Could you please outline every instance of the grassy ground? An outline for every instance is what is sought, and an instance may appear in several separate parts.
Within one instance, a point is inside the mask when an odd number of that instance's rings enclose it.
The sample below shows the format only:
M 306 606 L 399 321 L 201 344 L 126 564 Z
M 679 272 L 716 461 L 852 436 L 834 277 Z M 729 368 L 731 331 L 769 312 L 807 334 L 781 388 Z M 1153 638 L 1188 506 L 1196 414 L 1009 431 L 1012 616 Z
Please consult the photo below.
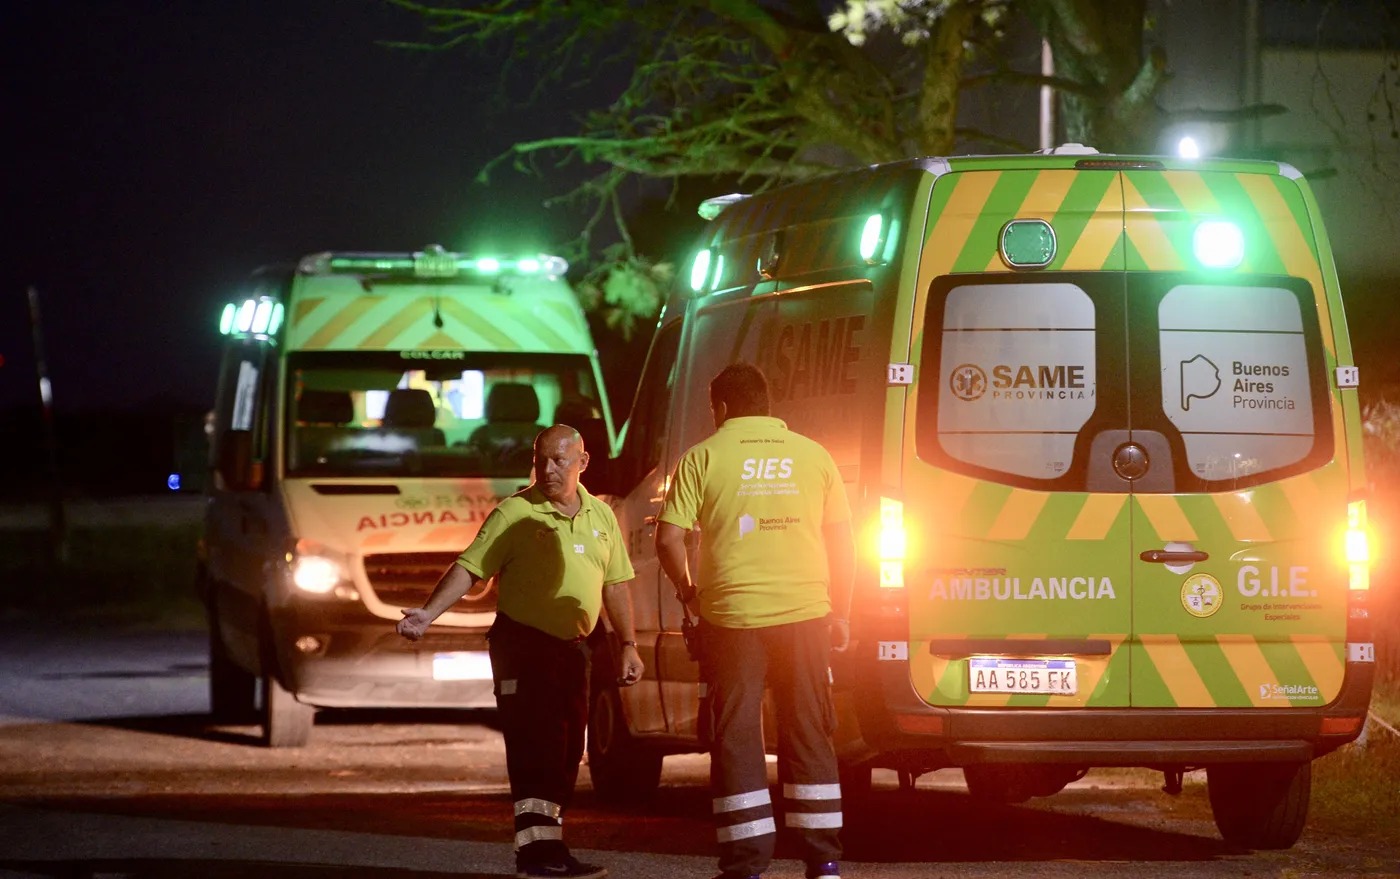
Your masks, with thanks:
M 1400 738 L 1373 721 L 1368 728 L 1364 745 L 1353 744 L 1317 760 L 1314 765 L 1312 798 L 1309 819 L 1309 827 L 1350 835 L 1359 835 L 1400 847 L 1400 770 Z M 1376 716 L 1385 718 L 1392 728 L 1400 728 L 1395 719 L 1400 715 L 1400 694 L 1378 694 L 1373 706 Z
M 202 612 L 195 593 L 195 559 L 200 527 L 196 522 L 158 525 L 112 525 L 70 528 L 60 552 L 42 530 L 0 530 L 0 614 L 46 614 L 75 620 L 94 619 L 122 625 L 179 626 L 202 626 Z

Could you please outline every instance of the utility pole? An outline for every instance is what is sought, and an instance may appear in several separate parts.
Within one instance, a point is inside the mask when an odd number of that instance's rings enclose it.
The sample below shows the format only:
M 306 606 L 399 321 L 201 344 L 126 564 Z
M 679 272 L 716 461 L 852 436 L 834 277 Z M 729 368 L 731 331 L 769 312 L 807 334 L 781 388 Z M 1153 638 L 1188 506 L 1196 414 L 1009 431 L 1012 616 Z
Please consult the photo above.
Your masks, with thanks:
M 48 375 L 43 343 L 38 292 L 36 287 L 30 286 L 27 290 L 41 408 L 41 418 L 49 468 L 50 506 L 49 527 L 50 547 L 50 562 L 61 563 L 67 559 L 67 530 L 53 413 L 51 382 Z
M 1041 151 L 1049 151 L 1055 147 L 1055 90 L 1049 84 L 1040 86 L 1039 125 L 1039 147 Z M 1054 76 L 1055 69 L 1052 49 L 1048 39 L 1042 39 L 1041 56 L 1041 75 L 1048 79 Z

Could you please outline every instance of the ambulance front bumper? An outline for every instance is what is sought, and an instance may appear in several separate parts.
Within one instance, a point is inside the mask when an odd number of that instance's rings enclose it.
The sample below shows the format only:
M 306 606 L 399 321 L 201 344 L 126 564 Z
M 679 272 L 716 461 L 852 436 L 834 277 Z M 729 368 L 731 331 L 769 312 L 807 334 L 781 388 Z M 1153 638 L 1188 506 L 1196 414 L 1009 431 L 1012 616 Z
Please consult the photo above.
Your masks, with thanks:
M 417 643 L 397 635 L 393 622 L 373 615 L 358 605 L 333 606 L 325 604 L 290 608 L 274 617 L 273 625 L 284 685 L 304 703 L 321 707 L 350 708 L 432 708 L 475 709 L 496 707 L 484 628 L 456 628 L 435 624 Z

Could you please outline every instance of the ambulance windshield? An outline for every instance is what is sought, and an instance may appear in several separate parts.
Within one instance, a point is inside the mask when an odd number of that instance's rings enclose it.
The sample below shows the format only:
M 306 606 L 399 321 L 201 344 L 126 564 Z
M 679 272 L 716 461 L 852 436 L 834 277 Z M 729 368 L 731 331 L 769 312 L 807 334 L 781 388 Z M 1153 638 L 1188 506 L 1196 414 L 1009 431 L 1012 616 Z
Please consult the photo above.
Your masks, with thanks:
M 529 477 L 534 436 L 546 426 L 562 422 L 581 429 L 603 417 L 590 359 L 576 355 L 471 352 L 452 350 L 370 352 L 300 352 L 289 355 L 285 456 L 286 476 L 423 477 Z

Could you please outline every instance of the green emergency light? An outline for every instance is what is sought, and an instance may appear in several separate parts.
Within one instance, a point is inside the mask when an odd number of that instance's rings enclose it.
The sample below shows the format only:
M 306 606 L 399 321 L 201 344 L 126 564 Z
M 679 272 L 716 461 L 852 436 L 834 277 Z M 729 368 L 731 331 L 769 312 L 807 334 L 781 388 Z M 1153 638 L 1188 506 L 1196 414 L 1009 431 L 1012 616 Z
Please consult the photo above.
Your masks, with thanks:
M 220 320 L 220 335 L 267 340 L 274 338 L 280 329 L 284 315 L 284 306 L 280 301 L 266 295 L 225 304 Z
M 1057 244 L 1053 229 L 1048 222 L 1038 219 L 1018 219 L 1008 222 L 1002 229 L 999 245 L 1000 254 L 1008 266 L 1015 268 L 1041 268 L 1047 266 L 1055 257 Z
M 690 286 L 693 291 L 698 292 L 704 287 L 709 276 L 712 257 L 712 250 L 707 248 L 698 251 L 692 264 L 690 275 Z
M 1206 220 L 1198 224 L 1193 234 L 1193 249 L 1196 259 L 1206 268 L 1227 269 L 1238 267 L 1242 263 L 1244 255 L 1244 238 L 1240 227 L 1234 223 L 1226 220 Z
M 884 217 L 880 214 L 873 214 L 867 218 L 862 228 L 859 245 L 859 254 L 866 263 L 873 263 L 878 261 L 876 257 L 883 239 L 884 231 Z
M 454 278 L 475 275 L 499 275 L 503 274 L 540 275 L 552 279 L 564 276 L 569 268 L 568 262 L 561 257 L 545 254 L 530 254 L 512 258 L 505 258 L 493 255 L 471 256 L 445 250 L 435 245 L 413 253 L 322 253 L 303 259 L 298 270 L 304 274 L 349 274 L 412 278 Z

